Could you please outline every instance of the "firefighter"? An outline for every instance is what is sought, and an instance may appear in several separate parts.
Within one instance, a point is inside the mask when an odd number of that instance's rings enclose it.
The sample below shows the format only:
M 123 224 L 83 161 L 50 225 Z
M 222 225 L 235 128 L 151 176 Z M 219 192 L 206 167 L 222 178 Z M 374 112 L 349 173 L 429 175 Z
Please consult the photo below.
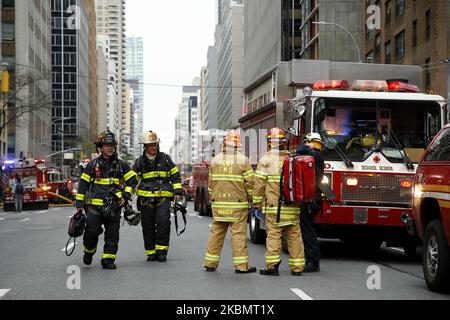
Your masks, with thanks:
M 267 235 L 266 244 L 267 250 L 265 258 L 266 268 L 259 271 L 261 275 L 279 276 L 278 268 L 281 263 L 282 237 L 283 231 L 286 235 L 289 254 L 289 264 L 292 276 L 301 276 L 305 265 L 303 244 L 300 226 L 300 211 L 299 206 L 295 204 L 289 205 L 281 204 L 280 213 L 280 222 L 277 223 L 277 215 L 280 196 L 280 186 L 281 172 L 284 160 L 289 155 L 285 133 L 280 128 L 274 128 L 269 131 L 267 139 L 270 150 L 259 161 L 255 175 L 255 189 L 253 197 L 253 203 L 254 209 L 262 210 L 266 217 Z
M 322 154 L 325 146 L 320 134 L 312 132 L 307 134 L 303 141 L 303 145 L 298 146 L 296 154 L 301 155 L 306 155 L 313 156 L 315 160 L 315 171 L 317 191 L 315 199 L 311 202 L 301 204 L 302 219 L 301 228 L 305 248 L 306 264 L 304 272 L 320 272 L 320 249 L 315 227 L 315 218 L 317 214 L 321 209 L 322 205 L 322 193 L 319 187 L 323 177 L 324 171 L 324 160 Z
M 256 267 L 250 267 L 247 244 L 247 224 L 249 204 L 251 200 L 254 184 L 254 173 L 250 163 L 249 159 L 238 150 L 240 146 L 240 136 L 239 132 L 234 130 L 228 132 L 222 147 L 222 152 L 212 159 L 209 174 L 209 181 L 208 183 L 213 215 L 213 221 L 205 255 L 204 266 L 207 272 L 212 272 L 217 269 L 220 261 L 220 256 L 223 246 L 224 240 L 229 227 L 231 231 L 231 238 L 233 261 L 235 272 L 239 274 L 256 272 Z
M 134 164 L 133 169 L 138 175 L 140 182 L 136 192 L 138 196 L 137 203 L 138 209 L 141 213 L 141 221 L 145 248 L 147 257 L 147 261 L 153 261 L 166 262 L 169 248 L 170 232 L 171 221 L 170 220 L 170 206 L 173 199 L 177 203 L 183 195 L 180 172 L 179 174 L 179 170 L 170 157 L 170 156 L 160 151 L 160 140 L 155 132 L 149 131 L 144 133 L 143 138 L 143 142 L 144 148 L 143 155 L 138 158 Z
M 76 199 L 76 203 L 77 213 L 84 209 L 87 214 L 87 222 L 83 240 L 84 248 L 84 253 L 83 262 L 87 265 L 91 265 L 93 256 L 96 252 L 99 235 L 103 232 L 102 224 L 105 230 L 105 243 L 101 263 L 104 269 L 116 269 L 115 263 L 119 240 L 120 216 L 121 207 L 125 205 L 126 201 L 130 200 L 134 189 L 138 182 L 135 173 L 126 162 L 118 158 L 117 151 L 117 142 L 113 133 L 109 131 L 104 131 L 99 135 L 95 144 L 100 156 L 87 165 L 80 179 Z M 122 189 L 122 183 L 125 183 L 125 190 Z

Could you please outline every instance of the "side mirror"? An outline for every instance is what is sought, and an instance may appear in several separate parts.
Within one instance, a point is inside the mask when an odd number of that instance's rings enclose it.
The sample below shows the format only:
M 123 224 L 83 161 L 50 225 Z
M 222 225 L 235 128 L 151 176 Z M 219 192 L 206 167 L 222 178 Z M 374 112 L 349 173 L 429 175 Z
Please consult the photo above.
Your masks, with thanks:
M 296 120 L 302 117 L 304 114 L 306 110 L 306 105 L 304 102 L 300 102 L 298 103 L 294 103 L 293 108 L 293 114 L 292 116 L 294 120 Z

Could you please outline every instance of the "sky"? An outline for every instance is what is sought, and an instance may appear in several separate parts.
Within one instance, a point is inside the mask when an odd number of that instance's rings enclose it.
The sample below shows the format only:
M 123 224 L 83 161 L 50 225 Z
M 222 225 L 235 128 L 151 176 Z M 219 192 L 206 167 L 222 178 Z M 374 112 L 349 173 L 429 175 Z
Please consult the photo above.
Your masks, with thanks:
M 178 106 L 182 98 L 182 86 L 190 86 L 195 77 L 200 77 L 201 67 L 207 65 L 207 51 L 209 46 L 214 44 L 214 32 L 216 19 L 215 6 L 215 0 L 163 0 L 127 0 L 127 24 L 126 28 L 127 36 L 143 36 L 144 51 L 144 131 L 149 130 L 155 131 L 161 138 L 161 151 L 168 153 L 173 141 L 175 133 L 175 128 L 174 124 Z M 176 85 L 172 87 L 158 86 L 152 86 L 147 84 L 161 84 Z

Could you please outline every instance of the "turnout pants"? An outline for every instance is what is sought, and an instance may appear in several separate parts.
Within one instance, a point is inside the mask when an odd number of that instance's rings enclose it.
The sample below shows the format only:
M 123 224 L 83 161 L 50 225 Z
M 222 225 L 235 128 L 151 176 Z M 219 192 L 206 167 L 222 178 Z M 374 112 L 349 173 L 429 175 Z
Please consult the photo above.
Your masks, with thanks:
M 304 254 L 304 250 L 301 231 L 299 223 L 295 225 L 291 225 L 280 227 L 275 225 L 277 217 L 273 215 L 266 215 L 267 227 L 267 235 L 266 244 L 267 250 L 265 258 L 266 260 L 266 267 L 268 270 L 272 269 L 281 261 L 282 237 L 283 232 L 285 233 L 289 254 L 289 264 L 291 271 L 302 272 L 305 265 Z
M 227 222 L 213 221 L 205 255 L 204 267 L 217 268 L 219 264 L 221 251 L 222 250 L 225 238 L 228 228 L 230 228 L 233 259 L 233 263 L 236 270 L 245 271 L 249 270 L 249 260 L 247 242 L 247 226 L 248 210 L 246 209 L 241 211 L 239 222 Z
M 315 219 L 317 211 L 312 209 L 309 205 L 303 204 L 301 206 L 301 230 L 305 249 L 305 253 L 306 261 L 311 261 L 309 262 L 315 263 L 320 261 L 320 249 L 316 231 L 315 223 Z
M 139 197 L 138 200 L 138 209 L 141 213 L 141 221 L 145 248 L 147 256 L 156 254 L 159 255 L 167 255 L 169 248 L 171 226 L 170 213 L 170 207 L 171 201 L 167 198 L 157 198 L 152 202 L 148 199 Z
M 105 227 L 104 244 L 102 259 L 111 259 L 115 260 L 118 249 L 120 222 L 120 209 L 116 210 L 114 213 L 107 216 L 99 207 L 92 206 L 88 206 L 86 210 L 87 214 L 87 219 L 86 226 L 83 238 L 84 252 L 92 254 L 95 254 L 97 250 L 97 246 L 99 238 L 103 231 L 102 224 Z

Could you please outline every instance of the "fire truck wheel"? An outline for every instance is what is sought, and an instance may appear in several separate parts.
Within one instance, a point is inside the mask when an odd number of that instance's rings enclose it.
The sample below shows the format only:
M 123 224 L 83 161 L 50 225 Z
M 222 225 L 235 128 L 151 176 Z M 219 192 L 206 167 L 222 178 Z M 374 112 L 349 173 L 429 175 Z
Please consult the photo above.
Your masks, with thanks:
M 15 207 L 14 204 L 5 204 L 3 210 L 4 208 L 4 212 L 10 212 L 15 211 Z
M 200 201 L 198 205 L 199 205 L 198 211 L 200 216 L 205 216 L 206 212 L 206 201 L 204 191 L 202 190 L 200 194 Z
M 249 227 L 250 236 L 252 243 L 257 244 L 265 244 L 266 238 L 266 231 L 260 228 L 260 221 L 255 215 L 253 211 L 249 211 L 251 212 L 250 216 Z
M 200 199 L 199 196 L 199 192 L 198 188 L 195 195 L 194 204 L 194 211 L 198 211 L 199 209 L 198 204 Z
M 442 224 L 440 220 L 434 220 L 427 225 L 424 237 L 424 244 L 422 261 L 424 276 L 428 287 L 431 291 L 440 292 L 450 292 L 450 248 L 447 242 Z

